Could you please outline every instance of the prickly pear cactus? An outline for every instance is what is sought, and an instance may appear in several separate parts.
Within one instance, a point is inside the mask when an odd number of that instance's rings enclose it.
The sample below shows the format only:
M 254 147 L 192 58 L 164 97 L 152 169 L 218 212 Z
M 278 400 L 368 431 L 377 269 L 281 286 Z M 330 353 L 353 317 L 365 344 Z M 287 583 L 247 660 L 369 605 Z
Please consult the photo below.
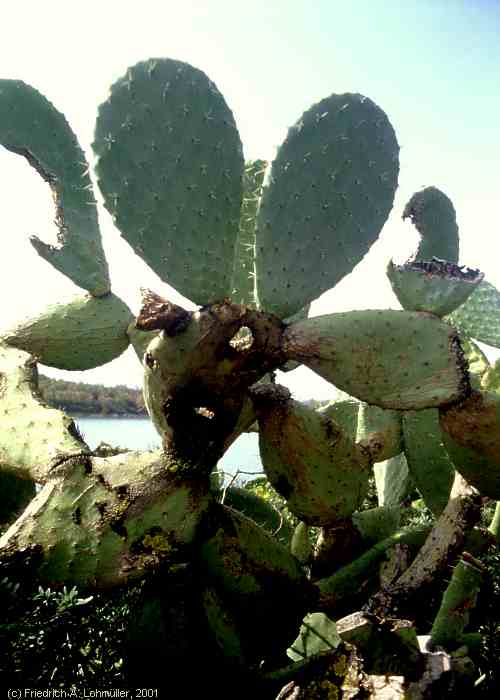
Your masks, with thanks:
M 60 241 L 56 247 L 32 240 L 38 252 L 89 294 L 8 328 L 0 338 L 0 467 L 5 497 L 0 510 L 14 518 L 0 538 L 0 573 L 28 566 L 33 577 L 45 585 L 74 584 L 86 589 L 124 586 L 154 575 L 154 597 L 134 617 L 166 639 L 183 629 L 162 597 L 172 588 L 162 582 L 190 578 L 189 595 L 180 595 L 190 634 L 199 626 L 210 653 L 216 697 L 287 697 L 304 689 L 343 698 L 359 680 L 359 658 L 383 673 L 397 643 L 417 669 L 426 667 L 425 653 L 418 650 L 412 623 L 397 619 L 390 635 L 374 622 L 407 614 L 411 619 L 431 583 L 441 592 L 451 564 L 464 561 L 498 534 L 498 508 L 488 534 L 478 527 L 480 494 L 500 499 L 498 374 L 470 338 L 497 345 L 498 294 L 477 272 L 458 267 L 458 230 L 451 200 L 434 187 L 413 195 L 405 210 L 423 237 L 413 263 L 390 268 L 394 287 L 405 311 L 364 310 L 309 318 L 310 302 L 349 274 L 374 244 L 392 208 L 399 170 L 397 138 L 386 114 L 368 98 L 357 94 L 331 95 L 308 109 L 291 128 L 267 174 L 264 160 L 244 163 L 236 122 L 220 91 L 201 70 L 177 60 L 158 58 L 137 63 L 115 82 L 98 112 L 94 144 L 98 184 L 106 207 L 125 240 L 159 277 L 200 306 L 191 312 L 145 289 L 137 318 L 111 291 L 86 160 L 63 116 L 38 91 L 20 81 L 0 80 L 0 144 L 28 159 L 53 190 Z M 98 367 L 120 355 L 131 343 L 143 367 L 145 403 L 163 444 L 159 451 L 102 457 L 88 448 L 71 417 L 44 404 L 37 387 L 37 362 L 71 370 Z M 220 458 L 241 433 L 257 429 L 265 474 L 299 523 L 293 534 L 270 505 L 235 485 L 214 487 L 212 475 Z M 455 603 L 473 606 L 479 578 L 460 563 L 434 617 L 433 636 L 449 645 L 466 640 L 468 616 L 460 616 L 444 637 Z M 316 409 L 293 399 L 287 389 L 275 383 L 275 370 L 295 368 L 301 362 L 348 395 Z M 192 668 L 192 637 L 157 654 L 162 663 Z M 408 522 L 405 503 L 420 494 L 438 519 L 433 522 Z M 296 647 L 303 657 L 290 666 L 286 654 L 297 634 L 321 635 L 327 628 L 328 640 Z M 363 606 L 367 613 L 347 620 L 338 620 Z M 143 624 L 131 625 L 131 634 L 143 635 Z M 41 488 L 26 506 L 36 481 Z M 339 648 L 324 654 L 332 638 Z M 10 498 L 22 480 L 25 490 Z
M 459 253 L 459 233 L 456 218 L 455 208 L 447 195 L 435 187 L 427 187 L 414 194 L 408 202 L 403 211 L 403 219 L 410 218 L 421 237 L 419 245 L 414 257 L 415 261 L 431 261 L 435 257 L 453 263 L 458 263 Z
M 108 268 L 102 247 L 98 225 L 96 205 L 86 159 L 64 116 L 37 90 L 21 81 L 13 80 L 0 80 L 0 143 L 9 150 L 26 158 L 28 162 L 48 184 L 52 191 L 56 207 L 56 223 L 58 227 L 58 246 L 48 245 L 36 237 L 31 237 L 31 243 L 40 255 L 79 286 L 87 290 L 94 296 L 103 296 L 110 291 Z

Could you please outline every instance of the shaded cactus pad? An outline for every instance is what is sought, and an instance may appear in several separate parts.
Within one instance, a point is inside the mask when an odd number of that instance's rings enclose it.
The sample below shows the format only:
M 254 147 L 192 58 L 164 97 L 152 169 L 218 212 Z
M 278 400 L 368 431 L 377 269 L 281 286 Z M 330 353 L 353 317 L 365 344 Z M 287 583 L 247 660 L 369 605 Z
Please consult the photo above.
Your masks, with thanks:
M 252 395 L 259 422 L 259 447 L 264 468 L 272 485 L 286 499 L 288 508 L 301 520 L 311 525 L 326 525 L 349 515 L 360 506 L 366 494 L 371 465 L 368 451 L 359 447 L 335 421 L 292 399 L 285 388 L 275 385 L 261 385 L 253 388 Z

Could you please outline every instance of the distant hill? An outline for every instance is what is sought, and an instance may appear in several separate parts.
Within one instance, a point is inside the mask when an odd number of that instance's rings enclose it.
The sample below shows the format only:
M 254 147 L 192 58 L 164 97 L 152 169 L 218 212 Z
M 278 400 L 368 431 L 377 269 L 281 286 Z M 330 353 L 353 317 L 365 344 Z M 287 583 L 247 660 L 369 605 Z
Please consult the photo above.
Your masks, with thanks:
M 147 415 L 141 390 L 133 389 L 123 385 L 111 387 L 53 379 L 39 375 L 39 389 L 46 402 L 51 406 L 63 410 L 71 415 L 80 414 L 87 414 L 108 415 L 112 414 L 123 415 Z

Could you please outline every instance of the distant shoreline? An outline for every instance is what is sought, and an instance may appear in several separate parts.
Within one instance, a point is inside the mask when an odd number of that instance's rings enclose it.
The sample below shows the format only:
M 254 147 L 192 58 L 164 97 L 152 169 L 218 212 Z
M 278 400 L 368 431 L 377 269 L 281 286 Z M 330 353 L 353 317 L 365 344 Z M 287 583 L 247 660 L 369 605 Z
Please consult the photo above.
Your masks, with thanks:
M 109 387 L 101 385 L 52 379 L 40 374 L 39 381 L 39 388 L 43 398 L 48 405 L 63 411 L 67 414 L 82 417 L 117 417 L 148 418 L 141 390 L 128 387 L 124 385 Z
M 125 419 L 138 419 L 142 420 L 147 419 L 149 420 L 149 415 L 146 413 L 139 414 L 129 413 L 111 413 L 107 414 L 101 413 L 72 413 L 70 416 L 76 420 L 83 418 L 100 419 L 106 418 L 117 419 L 127 418 Z

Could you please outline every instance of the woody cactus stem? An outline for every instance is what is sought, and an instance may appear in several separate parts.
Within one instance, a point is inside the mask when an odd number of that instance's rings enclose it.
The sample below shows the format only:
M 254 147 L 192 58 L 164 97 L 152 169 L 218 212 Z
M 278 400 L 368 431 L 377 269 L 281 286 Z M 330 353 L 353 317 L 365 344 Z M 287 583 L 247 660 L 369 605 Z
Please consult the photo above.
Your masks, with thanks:
M 284 363 L 285 357 L 281 348 L 283 323 L 276 317 L 228 302 L 213 305 L 190 314 L 150 293 L 145 296 L 145 302 L 136 324 L 139 329 L 162 331 L 148 346 L 144 356 L 144 393 L 146 405 L 166 449 L 180 455 L 184 459 L 211 470 L 224 451 L 226 443 L 238 426 L 240 433 L 255 421 L 254 413 L 248 412 L 248 426 L 238 422 L 246 403 L 246 390 L 268 372 Z M 241 339 L 237 335 L 243 327 L 251 332 Z
M 37 552 L 38 562 L 34 573 L 44 583 L 63 582 L 80 586 L 106 587 L 120 585 L 144 575 L 147 570 L 164 562 L 171 562 L 182 556 L 195 537 L 201 520 L 211 502 L 208 480 L 191 480 L 182 463 L 171 460 L 159 452 L 151 453 L 130 452 L 110 458 L 100 458 L 88 455 L 69 459 L 55 469 L 43 488 L 22 515 L 0 538 L 0 548 L 3 554 L 17 550 Z
M 440 516 L 412 564 L 388 590 L 382 591 L 373 598 L 370 604 L 371 611 L 384 617 L 411 603 L 415 595 L 431 585 L 437 575 L 444 570 L 447 564 L 462 548 L 467 534 L 479 520 L 481 501 L 478 492 L 467 483 L 460 474 L 456 473 L 448 504 Z

